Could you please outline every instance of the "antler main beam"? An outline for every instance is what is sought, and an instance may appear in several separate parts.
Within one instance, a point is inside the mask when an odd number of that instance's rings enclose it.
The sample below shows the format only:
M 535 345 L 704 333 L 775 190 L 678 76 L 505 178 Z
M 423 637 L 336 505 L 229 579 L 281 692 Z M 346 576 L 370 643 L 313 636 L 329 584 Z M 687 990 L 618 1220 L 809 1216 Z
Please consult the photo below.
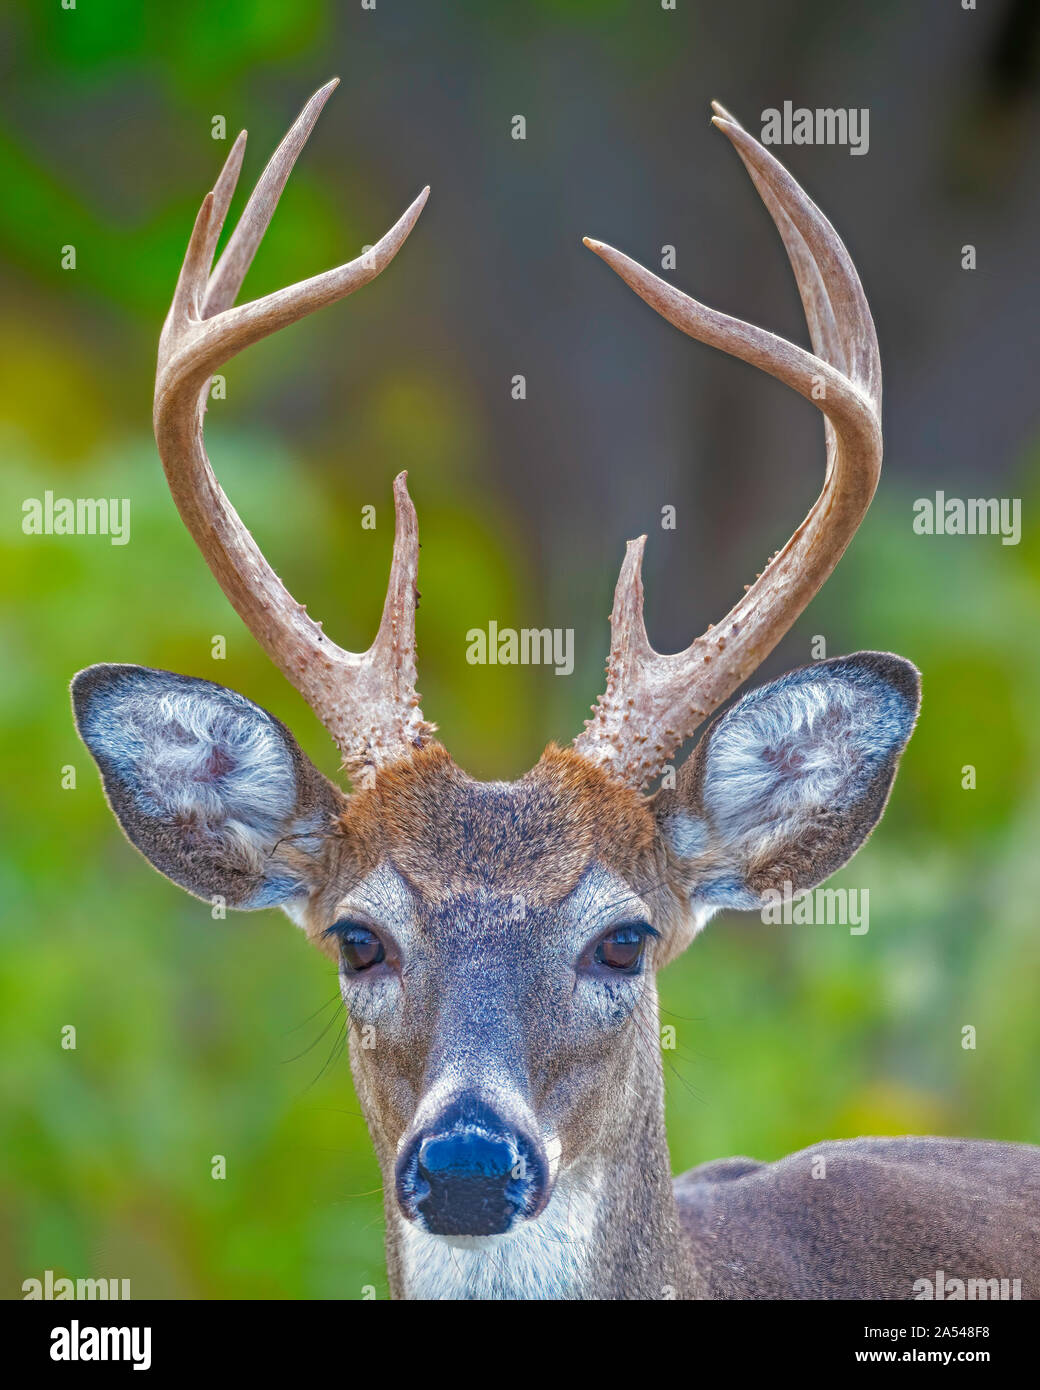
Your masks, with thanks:
M 617 587 L 611 618 L 612 637 L 605 690 L 574 747 L 633 786 L 642 787 L 662 771 L 677 747 L 749 676 L 777 644 L 830 575 L 863 518 L 877 486 L 882 454 L 880 418 L 881 376 L 876 335 L 863 289 L 848 253 L 832 226 L 785 170 L 723 107 L 713 102 L 714 122 L 734 145 L 782 237 L 796 279 L 811 338 L 812 353 L 759 328 L 713 310 L 678 291 L 617 250 L 587 238 L 585 243 L 659 314 L 687 334 L 764 370 L 815 404 L 825 416 L 827 464 L 823 490 L 802 524 L 726 617 L 681 652 L 665 656 L 651 649 L 644 626 L 641 563 L 646 536 L 629 543 Z
M 256 186 L 215 270 L 210 267 L 242 164 L 247 133 L 241 132 L 211 193 L 206 196 L 196 220 L 160 342 L 153 417 L 156 438 L 171 493 L 185 523 L 226 596 L 273 661 L 308 702 L 340 748 L 346 769 L 355 779 L 371 768 L 404 757 L 423 744 L 435 728 L 422 717 L 416 692 L 415 622 L 418 545 L 416 518 L 403 471 L 394 482 L 396 529 L 388 591 L 377 636 L 366 653 L 351 653 L 332 643 L 283 586 L 216 480 L 203 443 L 203 425 L 210 378 L 218 368 L 249 345 L 368 284 L 390 263 L 408 236 L 428 197 L 427 187 L 372 249 L 353 261 L 238 307 L 233 304 L 296 160 L 338 78 L 314 94 L 278 148 Z

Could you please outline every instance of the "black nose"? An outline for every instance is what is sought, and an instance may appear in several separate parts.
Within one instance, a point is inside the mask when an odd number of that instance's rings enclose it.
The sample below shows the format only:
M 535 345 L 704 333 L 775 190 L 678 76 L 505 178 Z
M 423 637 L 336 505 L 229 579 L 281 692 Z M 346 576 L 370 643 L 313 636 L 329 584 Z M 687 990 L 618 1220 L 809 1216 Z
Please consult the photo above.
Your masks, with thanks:
M 404 1213 L 434 1234 L 483 1236 L 505 1233 L 519 1220 L 536 1214 L 543 1206 L 549 1172 L 539 1146 L 506 1122 L 483 1102 L 462 1098 L 447 1109 L 435 1123 L 414 1136 L 399 1156 L 396 1179 L 398 1199 Z

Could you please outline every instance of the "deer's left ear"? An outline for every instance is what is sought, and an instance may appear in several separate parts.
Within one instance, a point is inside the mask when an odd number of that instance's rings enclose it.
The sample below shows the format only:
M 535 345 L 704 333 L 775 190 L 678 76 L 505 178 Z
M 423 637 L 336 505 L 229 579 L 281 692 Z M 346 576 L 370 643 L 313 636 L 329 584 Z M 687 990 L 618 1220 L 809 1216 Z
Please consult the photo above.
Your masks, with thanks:
M 804 667 L 752 692 L 713 722 L 680 772 L 675 791 L 659 793 L 655 809 L 681 896 L 687 899 L 700 927 L 718 908 L 761 908 L 767 890 L 796 892 L 816 886 L 850 859 L 867 837 L 884 810 L 900 757 L 912 731 L 920 703 L 920 675 L 910 662 L 890 654 L 865 652 Z

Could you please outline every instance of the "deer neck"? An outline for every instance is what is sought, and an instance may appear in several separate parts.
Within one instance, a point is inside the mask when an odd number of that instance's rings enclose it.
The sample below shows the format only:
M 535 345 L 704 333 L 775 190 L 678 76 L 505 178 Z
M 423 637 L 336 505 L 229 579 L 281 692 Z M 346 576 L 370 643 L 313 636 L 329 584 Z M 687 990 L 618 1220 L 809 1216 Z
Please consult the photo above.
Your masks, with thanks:
M 505 1236 L 449 1239 L 427 1234 L 402 1217 L 393 1198 L 392 1163 L 382 1162 L 386 1203 L 388 1268 L 392 1297 L 416 1299 L 666 1299 L 690 1297 L 690 1275 L 673 1194 L 664 1125 L 663 1083 L 660 1053 L 636 1037 L 629 1072 L 608 1105 L 597 1139 L 581 1158 L 560 1169 L 549 1204 L 539 1217 Z

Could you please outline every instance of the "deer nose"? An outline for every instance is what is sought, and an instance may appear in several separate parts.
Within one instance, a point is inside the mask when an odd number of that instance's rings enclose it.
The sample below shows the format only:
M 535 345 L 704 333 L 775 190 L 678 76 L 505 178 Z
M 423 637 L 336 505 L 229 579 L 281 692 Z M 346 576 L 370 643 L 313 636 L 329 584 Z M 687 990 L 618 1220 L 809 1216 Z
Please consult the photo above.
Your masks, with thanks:
M 483 1103 L 461 1101 L 449 1108 L 436 1122 L 413 1137 L 400 1154 L 397 1167 L 397 1194 L 403 1213 L 432 1234 L 478 1236 L 505 1234 L 518 1222 L 537 1214 L 545 1204 L 549 1170 L 537 1144 Z

